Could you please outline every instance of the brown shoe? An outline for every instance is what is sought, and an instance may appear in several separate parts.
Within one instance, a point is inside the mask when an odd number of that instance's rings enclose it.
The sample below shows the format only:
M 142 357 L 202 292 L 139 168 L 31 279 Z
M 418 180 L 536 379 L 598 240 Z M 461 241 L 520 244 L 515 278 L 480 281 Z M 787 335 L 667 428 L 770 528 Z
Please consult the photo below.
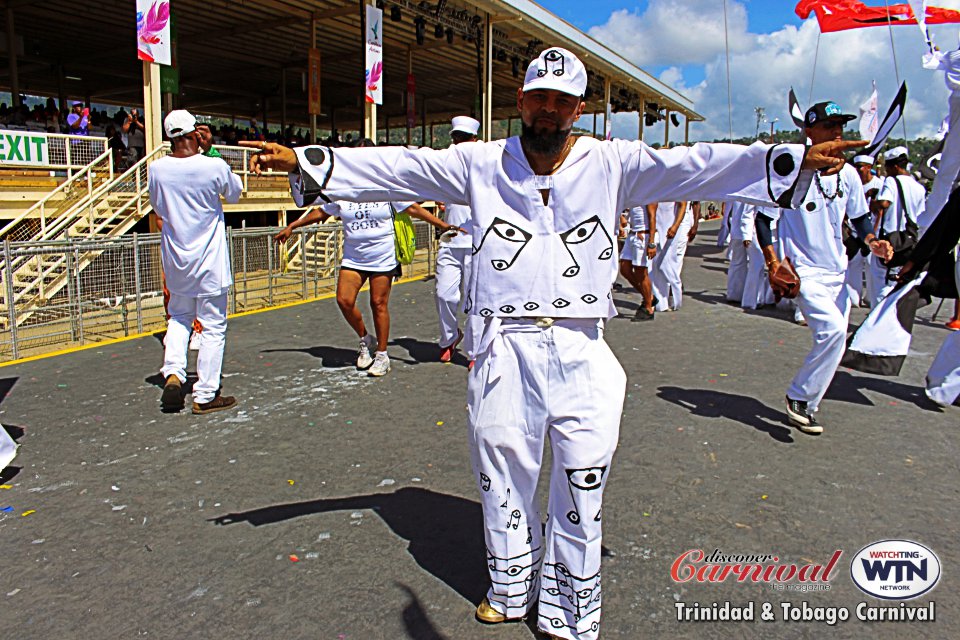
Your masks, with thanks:
M 192 413 L 200 415 L 233 408 L 238 404 L 234 396 L 216 396 L 213 400 L 201 404 L 194 402 L 193 404 Z
M 165 412 L 175 412 L 184 409 L 184 401 L 181 382 L 176 375 L 170 374 L 166 379 L 161 398 L 161 409 Z

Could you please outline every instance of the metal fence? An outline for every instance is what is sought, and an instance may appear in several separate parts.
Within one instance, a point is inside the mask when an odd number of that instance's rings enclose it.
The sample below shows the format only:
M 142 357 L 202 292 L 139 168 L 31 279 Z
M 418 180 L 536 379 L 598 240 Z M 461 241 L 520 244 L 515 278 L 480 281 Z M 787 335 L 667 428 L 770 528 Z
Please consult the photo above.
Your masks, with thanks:
M 0 168 L 9 169 L 51 169 L 67 171 L 68 176 L 91 163 L 108 149 L 108 139 L 104 137 L 71 135 L 51 133 L 17 126 L 5 126 L 4 130 L 6 135 L 15 137 L 19 135 L 28 136 L 33 140 L 45 138 L 47 154 L 46 163 L 38 157 L 31 158 L 27 153 L 19 162 L 12 161 L 6 162 L 0 160 Z
M 15 274 L 9 265 L 33 259 L 38 264 L 63 262 L 67 284 L 50 298 L 0 307 L 0 362 L 73 346 L 88 344 L 165 328 L 165 318 L 159 234 L 131 234 L 114 238 L 21 243 L 6 241 L 2 246 L 4 270 L 0 271 L 0 285 L 11 300 Z M 233 314 L 299 301 L 310 300 L 334 291 L 342 249 L 343 229 L 339 222 L 300 228 L 283 246 L 272 240 L 279 228 L 264 227 L 227 229 L 234 281 L 229 296 L 228 311 Z M 404 278 L 434 274 L 437 245 L 433 227 L 416 220 L 417 250 L 414 262 L 403 267 Z

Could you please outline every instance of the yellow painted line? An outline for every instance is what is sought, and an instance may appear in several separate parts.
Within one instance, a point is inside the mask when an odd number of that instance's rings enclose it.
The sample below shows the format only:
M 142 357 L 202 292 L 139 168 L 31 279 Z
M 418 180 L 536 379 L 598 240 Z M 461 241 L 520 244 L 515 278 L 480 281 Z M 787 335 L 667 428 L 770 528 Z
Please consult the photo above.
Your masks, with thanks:
M 98 348 L 151 336 L 165 329 L 159 328 L 153 330 L 98 342 L 85 345 L 80 345 L 0 363 L 0 368 L 68 354 L 91 349 Z M 335 292 L 322 295 L 308 300 L 296 301 L 228 315 L 228 319 L 241 317 L 298 306 L 335 297 Z M 429 276 L 425 275 L 401 279 L 393 284 L 398 285 L 422 280 Z M 365 284 L 361 291 L 368 290 L 369 286 Z

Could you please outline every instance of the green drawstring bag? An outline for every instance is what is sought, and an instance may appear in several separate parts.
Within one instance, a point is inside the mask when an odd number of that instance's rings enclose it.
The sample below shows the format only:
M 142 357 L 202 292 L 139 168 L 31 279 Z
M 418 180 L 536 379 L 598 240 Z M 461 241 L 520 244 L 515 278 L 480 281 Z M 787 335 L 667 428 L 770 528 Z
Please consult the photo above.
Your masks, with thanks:
M 411 217 L 405 212 L 397 212 L 392 203 L 390 205 L 392 214 L 395 237 L 395 249 L 398 262 L 403 265 L 408 265 L 413 262 L 416 245 L 416 234 Z

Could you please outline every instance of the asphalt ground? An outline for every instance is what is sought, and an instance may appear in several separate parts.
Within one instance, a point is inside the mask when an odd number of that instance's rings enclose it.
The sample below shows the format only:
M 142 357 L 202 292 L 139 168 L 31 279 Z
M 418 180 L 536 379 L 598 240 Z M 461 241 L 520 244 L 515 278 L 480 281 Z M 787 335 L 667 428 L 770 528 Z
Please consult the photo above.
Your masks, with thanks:
M 480 509 L 467 451 L 465 400 L 466 359 L 440 365 L 432 280 L 399 285 L 392 294 L 392 372 L 383 379 L 367 378 L 353 369 L 356 341 L 331 299 L 230 320 L 223 390 L 241 401 L 238 410 L 205 416 L 159 412 L 161 339 L 150 337 L 7 367 L 0 370 L 0 419 L 22 444 L 0 497 L 0 535 L 0 627 L 3 637 L 23 640 L 75 638 L 455 639 L 536 638 L 531 622 L 484 627 L 472 615 L 487 586 Z M 840 370 L 820 412 L 826 433 L 810 437 L 786 425 L 783 392 L 809 347 L 810 333 L 779 311 L 748 313 L 722 302 L 725 261 L 715 246 L 716 223 L 707 223 L 683 267 L 687 293 L 682 309 L 643 324 L 629 321 L 640 297 L 623 289 L 613 294 L 624 315 L 608 322 L 607 338 L 629 376 L 620 440 L 604 504 L 603 638 L 960 638 L 957 459 L 960 408 L 937 409 L 921 393 L 925 372 L 946 332 L 924 308 L 902 376 L 889 379 Z M 936 602 L 936 621 L 921 623 L 857 621 L 856 604 L 883 605 L 855 587 L 848 568 L 857 550 L 883 539 L 912 539 L 936 551 L 944 568 L 939 585 L 907 606 Z M 780 591 L 768 582 L 677 583 L 669 575 L 676 557 L 691 548 L 734 554 L 774 554 L 784 563 L 826 563 L 837 550 L 844 552 L 823 592 Z M 706 606 L 727 601 L 739 606 L 773 604 L 772 622 L 678 622 L 676 602 Z M 850 620 L 834 624 L 782 620 L 782 604 L 848 608 Z

